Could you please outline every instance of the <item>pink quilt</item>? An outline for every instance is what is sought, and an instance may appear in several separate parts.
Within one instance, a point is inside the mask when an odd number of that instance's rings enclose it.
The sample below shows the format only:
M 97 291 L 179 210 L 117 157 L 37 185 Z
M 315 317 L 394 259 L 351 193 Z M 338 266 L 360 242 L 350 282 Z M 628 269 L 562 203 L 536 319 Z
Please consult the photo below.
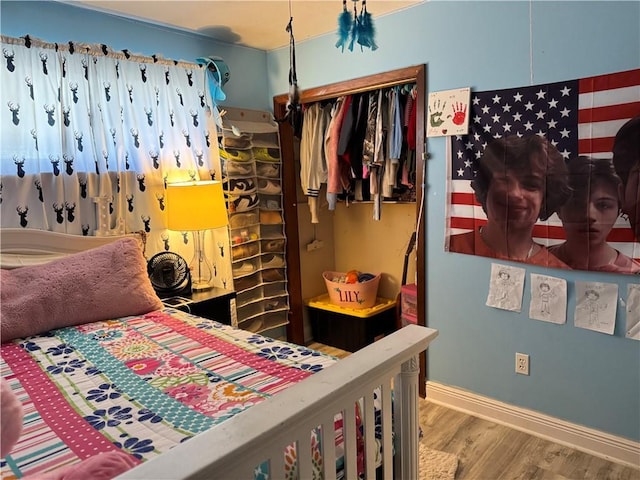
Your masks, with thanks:
M 117 452 L 133 465 L 160 455 L 179 443 L 185 441 L 335 362 L 334 358 L 303 347 L 271 339 L 170 309 L 141 315 L 62 328 L 42 335 L 18 339 L 1 346 L 1 374 L 22 404 L 24 416 L 22 433 L 15 447 L 1 461 L 2 478 L 6 480 L 31 475 L 53 474 L 65 466 L 76 465 L 101 453 Z

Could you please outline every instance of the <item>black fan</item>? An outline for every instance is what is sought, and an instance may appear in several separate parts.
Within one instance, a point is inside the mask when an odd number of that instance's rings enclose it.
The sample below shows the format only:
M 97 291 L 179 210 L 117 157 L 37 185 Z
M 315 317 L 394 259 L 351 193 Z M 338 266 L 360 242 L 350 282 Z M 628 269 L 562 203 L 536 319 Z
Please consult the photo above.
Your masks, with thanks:
M 156 254 L 148 261 L 147 268 L 152 285 L 158 295 L 163 298 L 186 294 L 191 294 L 191 278 L 189 268 L 184 258 L 177 254 L 172 252 L 161 252 Z

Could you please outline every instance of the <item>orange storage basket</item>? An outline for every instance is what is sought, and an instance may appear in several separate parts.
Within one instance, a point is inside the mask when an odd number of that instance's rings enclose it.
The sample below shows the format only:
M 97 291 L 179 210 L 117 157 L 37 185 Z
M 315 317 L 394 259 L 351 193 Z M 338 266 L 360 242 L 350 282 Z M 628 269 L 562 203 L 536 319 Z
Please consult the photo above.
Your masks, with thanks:
M 336 282 L 332 279 L 346 275 L 340 272 L 325 271 L 323 275 L 329 297 L 330 303 L 344 307 L 356 309 L 361 309 L 370 308 L 376 303 L 378 290 L 381 274 L 378 274 L 373 278 L 364 282 L 360 282 L 351 284 Z

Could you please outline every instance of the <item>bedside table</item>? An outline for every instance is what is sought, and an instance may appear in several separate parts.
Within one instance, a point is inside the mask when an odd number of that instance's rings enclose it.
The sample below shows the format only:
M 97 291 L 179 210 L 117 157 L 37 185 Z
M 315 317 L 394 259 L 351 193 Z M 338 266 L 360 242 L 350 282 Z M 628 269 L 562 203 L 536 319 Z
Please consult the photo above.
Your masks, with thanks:
M 202 317 L 230 325 L 232 321 L 231 300 L 237 297 L 235 291 L 215 287 L 208 290 L 194 291 L 190 294 L 185 294 L 178 296 L 163 298 L 162 301 L 165 307 L 170 307 Z

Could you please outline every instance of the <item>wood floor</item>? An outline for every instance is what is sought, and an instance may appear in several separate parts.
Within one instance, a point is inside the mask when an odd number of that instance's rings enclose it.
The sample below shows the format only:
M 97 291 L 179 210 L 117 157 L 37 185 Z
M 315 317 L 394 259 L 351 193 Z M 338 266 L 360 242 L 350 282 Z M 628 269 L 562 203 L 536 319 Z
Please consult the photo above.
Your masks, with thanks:
M 458 455 L 459 463 L 456 479 L 481 480 L 562 480 L 566 479 L 579 480 L 640 480 L 640 470 L 619 465 L 600 458 L 479 418 L 420 399 L 420 421 L 424 434 L 423 441 L 428 447 Z
M 460 458 L 455 480 L 640 480 L 640 464 L 638 469 L 622 466 L 608 461 L 540 438 L 421 399 L 420 404 L 420 423 L 424 436 L 422 442 L 431 448 L 455 454 Z M 317 343 L 312 343 L 309 347 L 342 358 L 350 353 L 335 348 Z

